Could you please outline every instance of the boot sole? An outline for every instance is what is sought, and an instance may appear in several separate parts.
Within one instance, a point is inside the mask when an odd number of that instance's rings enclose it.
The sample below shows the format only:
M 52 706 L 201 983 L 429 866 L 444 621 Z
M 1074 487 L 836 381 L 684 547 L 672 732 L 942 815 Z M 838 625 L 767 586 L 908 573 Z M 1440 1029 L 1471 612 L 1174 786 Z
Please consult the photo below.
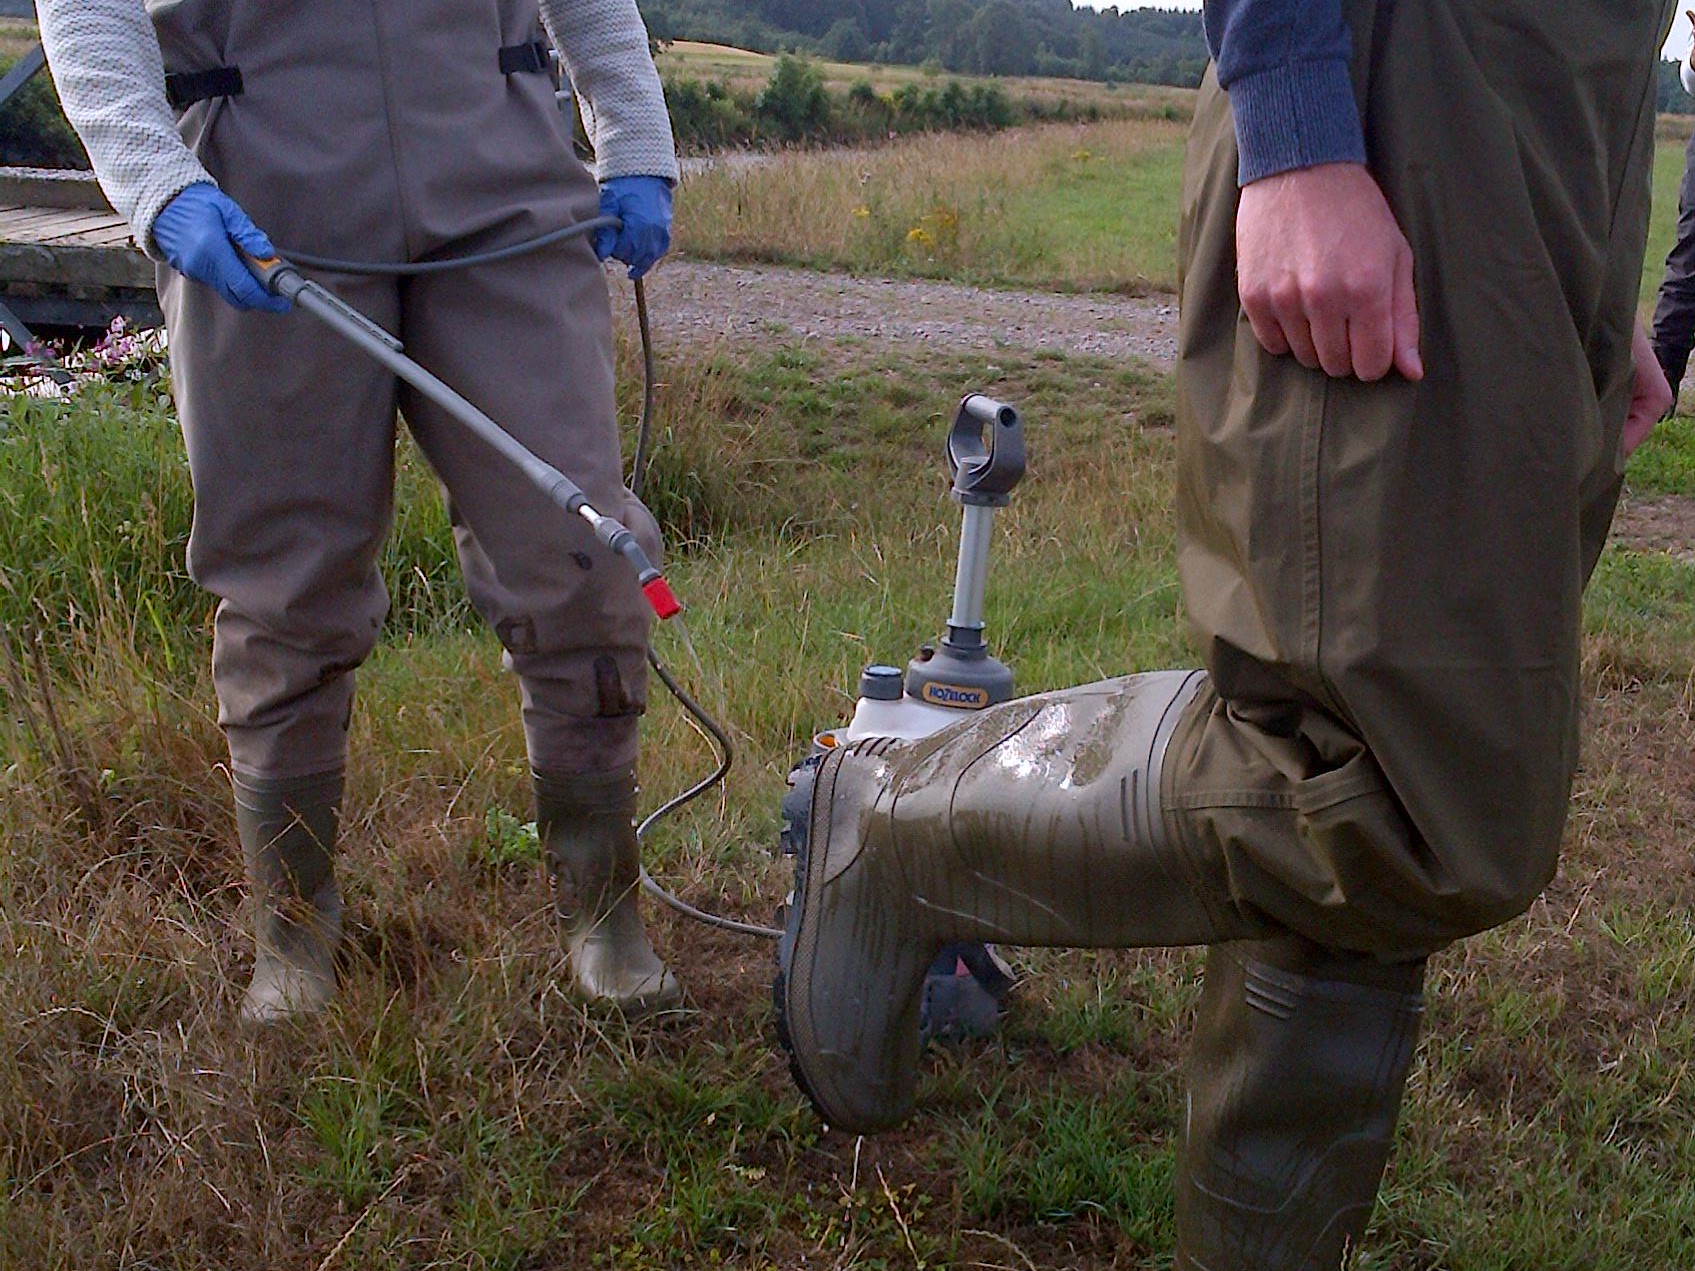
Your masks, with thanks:
M 809 788 L 807 796 L 794 800 L 799 806 L 806 809 L 805 820 L 786 816 L 782 839 L 784 848 L 795 855 L 794 889 L 776 912 L 775 924 L 782 932 L 776 947 L 772 997 L 777 1038 L 787 1060 L 790 1076 L 820 1118 L 828 1122 L 828 1114 L 796 1056 L 796 1049 L 789 1022 L 787 991 L 790 965 L 799 930 L 809 854 L 812 803 L 820 764 L 797 768 L 796 781 L 806 780 Z
M 788 1058 L 790 1072 L 796 1084 L 825 1124 L 855 1133 L 867 1133 L 891 1128 L 905 1120 L 910 1108 L 892 1116 L 838 1115 L 831 1105 L 852 1106 L 845 1100 L 832 1099 L 834 1092 L 808 1072 L 801 1056 L 822 1052 L 809 1023 L 810 1010 L 804 1007 L 797 1010 L 798 994 L 808 986 L 797 983 L 794 973 L 796 951 L 811 946 L 810 932 L 804 942 L 802 928 L 809 900 L 824 884 L 821 868 L 814 879 L 812 865 L 817 858 L 811 842 L 820 826 L 828 827 L 835 800 L 835 785 L 844 752 L 834 752 L 817 768 L 806 835 L 794 835 L 796 851 L 795 889 L 778 915 L 783 935 L 778 941 L 778 967 L 773 982 L 773 1001 L 778 1039 Z M 871 747 L 889 744 L 886 738 L 854 744 L 855 753 L 863 753 Z

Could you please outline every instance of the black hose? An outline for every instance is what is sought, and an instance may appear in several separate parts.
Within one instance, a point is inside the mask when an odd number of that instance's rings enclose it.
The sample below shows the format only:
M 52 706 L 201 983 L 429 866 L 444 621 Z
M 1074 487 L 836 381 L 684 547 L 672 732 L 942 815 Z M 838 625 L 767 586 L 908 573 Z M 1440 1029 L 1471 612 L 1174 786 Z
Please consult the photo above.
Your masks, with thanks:
M 597 216 L 508 246 L 462 256 L 416 262 L 369 262 L 318 256 L 280 248 L 278 254 L 291 263 L 330 272 L 362 276 L 381 276 L 402 277 L 434 274 L 502 261 L 525 255 L 604 227 L 617 229 L 623 222 L 615 216 Z

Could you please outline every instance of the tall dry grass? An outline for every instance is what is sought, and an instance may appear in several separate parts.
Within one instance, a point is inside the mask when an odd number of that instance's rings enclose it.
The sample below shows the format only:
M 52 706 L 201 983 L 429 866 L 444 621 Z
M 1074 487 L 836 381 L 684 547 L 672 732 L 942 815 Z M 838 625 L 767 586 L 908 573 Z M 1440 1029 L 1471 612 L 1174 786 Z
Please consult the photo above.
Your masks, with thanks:
M 938 134 L 907 138 L 875 150 L 783 153 L 756 165 L 715 165 L 685 179 L 678 203 L 677 244 L 689 254 L 724 259 L 787 262 L 875 273 L 901 273 L 1072 289 L 1171 290 L 1175 280 L 1175 193 L 1185 126 L 1165 120 L 1122 120 L 1080 125 L 1045 125 L 989 135 Z

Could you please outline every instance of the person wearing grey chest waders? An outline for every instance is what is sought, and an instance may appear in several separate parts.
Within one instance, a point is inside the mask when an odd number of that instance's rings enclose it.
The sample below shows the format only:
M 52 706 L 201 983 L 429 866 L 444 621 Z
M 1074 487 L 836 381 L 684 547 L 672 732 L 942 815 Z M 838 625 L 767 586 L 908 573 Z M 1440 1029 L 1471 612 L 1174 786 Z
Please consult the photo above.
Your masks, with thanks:
M 930 953 L 946 942 L 1117 947 L 1211 945 L 1189 1062 L 1176 1185 L 1177 1267 L 1200 1271 L 1334 1269 L 1359 1244 L 1374 1204 L 1417 1042 L 1426 958 L 1448 944 L 1521 913 L 1553 874 L 1577 752 L 1580 591 L 1603 543 L 1627 450 L 1651 429 L 1669 394 L 1634 312 L 1648 221 L 1656 54 L 1671 12 L 1662 1 L 1207 0 L 1204 20 L 1215 61 L 1200 90 L 1188 146 L 1180 222 L 1178 569 L 1206 671 L 1149 672 L 1007 702 L 917 742 L 866 739 L 831 751 L 819 766 L 773 991 L 794 1074 L 828 1124 L 863 1133 L 897 1125 L 915 1106 L 919 992 Z
M 519 683 L 538 825 L 551 869 L 577 991 L 635 1014 L 679 1003 L 679 983 L 654 952 L 636 909 L 635 769 L 651 616 L 635 579 L 593 536 L 429 401 L 315 323 L 270 312 L 287 306 L 257 286 L 234 249 L 264 258 L 278 246 L 349 262 L 431 262 L 492 251 L 610 212 L 623 222 L 516 258 L 409 276 L 321 273 L 339 295 L 405 341 L 409 353 L 497 419 L 525 446 L 579 483 L 593 504 L 628 525 L 657 560 L 658 527 L 623 485 L 616 427 L 610 307 L 600 256 L 613 255 L 639 276 L 667 250 L 676 159 L 663 97 L 635 0 L 433 0 L 39 0 L 41 34 L 66 113 L 85 141 L 102 185 L 159 267 L 176 397 L 196 496 L 189 569 L 218 598 L 212 663 L 255 915 L 257 964 L 240 1013 L 257 1024 L 321 1010 L 333 995 L 341 906 L 332 868 L 355 671 L 372 650 L 388 604 L 376 559 L 390 520 L 397 410 L 446 488 L 464 577 Z M 575 90 L 598 158 L 594 176 L 575 158 L 551 74 L 543 22 Z

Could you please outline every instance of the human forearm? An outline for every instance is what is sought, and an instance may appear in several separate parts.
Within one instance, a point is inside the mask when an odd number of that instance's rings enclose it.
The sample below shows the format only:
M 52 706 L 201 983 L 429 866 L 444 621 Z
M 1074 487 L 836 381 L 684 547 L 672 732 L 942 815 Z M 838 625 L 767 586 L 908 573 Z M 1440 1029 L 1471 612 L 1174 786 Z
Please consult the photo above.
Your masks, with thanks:
M 42 41 L 67 118 L 83 140 L 103 190 L 148 252 L 155 252 L 150 230 L 159 211 L 187 186 L 212 179 L 176 132 L 174 118 L 165 96 L 163 64 L 157 37 L 141 0 L 38 0 L 37 11 Z
M 678 179 L 674 141 L 660 81 L 649 50 L 647 32 L 634 0 L 542 0 L 542 14 L 580 101 L 585 123 L 595 148 L 597 177 L 603 182 L 617 176 L 644 175 Z

